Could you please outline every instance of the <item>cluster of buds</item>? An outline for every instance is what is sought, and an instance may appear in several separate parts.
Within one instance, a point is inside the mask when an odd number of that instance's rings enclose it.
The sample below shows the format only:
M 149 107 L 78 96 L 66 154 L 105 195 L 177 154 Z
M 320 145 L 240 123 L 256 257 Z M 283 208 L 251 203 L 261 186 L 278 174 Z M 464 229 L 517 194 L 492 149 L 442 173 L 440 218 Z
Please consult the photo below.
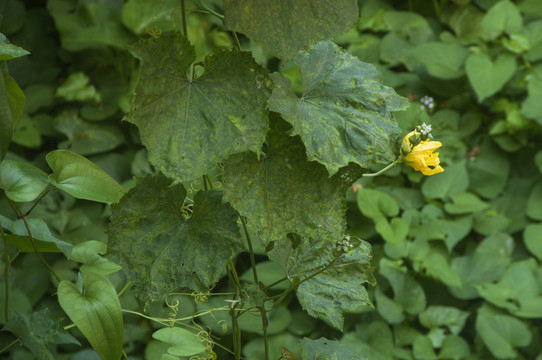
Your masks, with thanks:
M 334 247 L 332 251 L 334 256 L 338 257 L 343 254 L 350 252 L 354 248 L 354 244 L 351 243 L 351 239 L 349 235 L 346 235 L 341 239 L 336 242 Z

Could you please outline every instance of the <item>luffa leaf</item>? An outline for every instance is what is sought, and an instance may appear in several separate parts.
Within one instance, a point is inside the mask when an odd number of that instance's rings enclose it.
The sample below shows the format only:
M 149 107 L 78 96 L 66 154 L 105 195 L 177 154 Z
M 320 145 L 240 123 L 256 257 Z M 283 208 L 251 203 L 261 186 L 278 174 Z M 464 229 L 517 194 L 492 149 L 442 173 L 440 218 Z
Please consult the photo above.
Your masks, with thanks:
M 346 169 L 330 178 L 324 167 L 314 162 L 307 162 L 304 147 L 299 138 L 287 136 L 286 130 L 291 127 L 282 120 L 273 121 L 266 142 L 265 154 L 259 161 L 254 153 L 247 152 L 230 157 L 224 165 L 224 196 L 234 208 L 249 218 L 249 223 L 257 228 L 265 243 L 282 238 L 288 233 L 296 233 L 307 236 L 318 234 L 325 234 L 329 236 L 341 236 L 344 231 L 346 206 L 345 201 L 346 187 L 359 177 L 355 169 Z
M 323 41 L 299 52 L 292 61 L 298 66 L 303 78 L 303 93 L 299 96 L 294 93 L 287 78 L 277 73 L 271 75 L 275 85 L 269 104 L 270 109 L 279 113 L 293 125 L 292 135 L 300 135 L 307 149 L 308 159 L 317 161 L 325 165 L 331 175 L 351 162 L 366 168 L 379 163 L 389 163 L 395 159 L 394 149 L 400 130 L 391 112 L 406 109 L 408 101 L 396 94 L 392 88 L 382 85 L 381 76 L 372 64 L 366 64 L 329 41 Z
M 190 81 L 191 64 L 196 57 L 195 50 L 183 36 L 175 34 L 168 34 L 140 42 L 132 51 L 141 61 L 141 70 L 131 112 L 125 118 L 139 128 L 142 141 L 149 151 L 149 159 L 163 174 L 181 181 L 192 180 L 206 173 L 222 160 L 233 154 L 249 150 L 259 153 L 269 123 L 266 114 L 268 77 L 266 71 L 255 63 L 249 53 L 224 51 L 207 58 L 203 64 L 204 74 Z
M 357 19 L 359 12 L 356 0 L 261 0 L 257 1 L 249 0 L 225 0 L 224 5 L 224 19 L 226 28 L 244 33 L 250 38 L 260 43 L 264 49 L 281 58 L 288 58 L 294 56 L 299 49 L 323 39 L 335 37 L 342 34 L 352 27 Z
M 172 181 L 163 176 L 155 177 L 148 176 L 137 180 L 137 185 L 116 205 L 112 206 L 112 219 L 110 224 L 108 249 L 112 258 L 124 268 L 128 276 L 136 286 L 139 297 L 148 302 L 157 300 L 175 288 L 186 287 L 195 290 L 207 291 L 225 272 L 225 263 L 240 247 L 239 230 L 237 224 L 238 213 L 226 204 L 222 204 L 221 193 L 214 191 L 210 191 L 197 193 L 194 199 L 194 213 L 189 219 L 183 218 L 182 211 L 186 191 L 182 185 L 170 186 Z
M 286 239 L 275 244 L 275 247 L 269 255 L 271 259 L 282 265 L 288 278 L 293 281 L 296 277 L 302 280 L 327 267 L 324 271 L 301 283 L 297 289 L 297 296 L 302 306 L 311 316 L 323 318 L 335 327 L 342 330 L 344 319 L 342 315 L 343 311 L 364 305 L 372 306 L 365 288 L 365 284 L 376 285 L 370 264 L 372 258 L 370 245 L 362 241 L 351 240 L 352 249 L 336 258 L 333 253 L 337 242 L 329 239 L 311 238 L 303 239 L 296 248 L 290 240 Z

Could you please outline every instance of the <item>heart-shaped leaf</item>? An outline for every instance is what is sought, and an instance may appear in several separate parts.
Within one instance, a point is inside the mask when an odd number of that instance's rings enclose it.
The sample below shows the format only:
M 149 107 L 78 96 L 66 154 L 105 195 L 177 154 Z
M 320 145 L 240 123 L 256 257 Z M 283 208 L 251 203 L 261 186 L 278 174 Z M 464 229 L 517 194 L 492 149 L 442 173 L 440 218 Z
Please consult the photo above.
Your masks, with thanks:
M 470 55 L 467 60 L 465 65 L 468 78 L 473 88 L 477 95 L 480 102 L 499 91 L 511 78 L 517 69 L 515 57 L 509 54 L 501 54 L 493 63 L 487 54 L 479 53 Z
M 76 153 L 66 150 L 56 150 L 47 154 L 46 159 L 54 174 L 49 175 L 49 180 L 53 185 L 77 198 L 106 203 L 117 203 L 124 194 L 122 187 L 110 176 L 99 167 L 84 157 Z
M 49 181 L 46 173 L 40 169 L 28 163 L 14 160 L 4 160 L 0 165 L 0 188 L 4 190 L 8 198 L 17 202 L 25 202 L 32 201 L 37 198 L 48 185 Z
M 160 329 L 153 333 L 152 337 L 163 342 L 167 343 L 172 346 L 168 350 L 169 354 L 180 356 L 192 356 L 201 353 L 205 350 L 205 346 L 197 335 L 185 329 L 176 327 L 170 328 L 169 327 Z
M 122 357 L 123 341 L 123 325 L 121 307 L 115 290 L 112 284 L 104 277 L 95 273 L 86 273 L 84 277 L 84 291 L 82 295 L 75 284 L 67 281 L 60 282 L 58 289 L 58 300 L 61 307 L 86 338 L 103 360 L 118 360 Z

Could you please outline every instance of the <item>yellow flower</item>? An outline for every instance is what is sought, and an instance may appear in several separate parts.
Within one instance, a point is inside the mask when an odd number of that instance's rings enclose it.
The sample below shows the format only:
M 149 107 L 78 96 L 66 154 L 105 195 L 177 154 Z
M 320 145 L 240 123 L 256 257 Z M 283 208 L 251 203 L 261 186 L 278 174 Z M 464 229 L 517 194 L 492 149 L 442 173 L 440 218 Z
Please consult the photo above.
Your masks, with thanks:
M 411 144 L 410 137 L 415 134 L 419 134 L 418 132 L 414 131 L 405 136 L 401 148 L 405 163 L 425 175 L 432 175 L 445 171 L 440 165 L 440 161 L 437 153 L 432 152 L 443 145 L 440 142 L 427 140 L 421 141 L 415 145 Z

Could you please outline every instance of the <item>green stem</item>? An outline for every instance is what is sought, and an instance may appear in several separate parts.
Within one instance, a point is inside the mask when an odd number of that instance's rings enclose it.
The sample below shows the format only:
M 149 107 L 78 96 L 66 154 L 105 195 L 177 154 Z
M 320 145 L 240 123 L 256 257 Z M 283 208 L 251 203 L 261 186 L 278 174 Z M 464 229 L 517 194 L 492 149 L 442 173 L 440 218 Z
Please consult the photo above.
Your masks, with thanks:
M 37 249 L 35 242 L 35 240 L 32 235 L 30 228 L 27 221 L 26 220 L 25 216 L 21 213 L 19 208 L 14 204 L 12 200 L 9 200 L 10 203 L 14 208 L 18 214 L 18 216 L 22 219 L 26 229 L 32 245 L 34 251 L 40 259 L 42 262 L 48 269 L 58 282 L 60 283 L 61 281 L 60 277 L 56 274 L 52 267 L 50 266 Z
M 119 299 L 125 291 L 133 284 L 131 283 L 133 282 L 129 281 L 128 282 L 121 290 L 118 294 Z
M 211 190 L 214 190 L 214 185 L 211 178 L 208 174 L 205 174 L 205 176 Z
M 269 285 L 264 288 L 269 289 L 288 279 L 287 277 L 284 277 L 280 279 Z
M 11 262 L 8 250 L 8 245 L 3 228 L 0 225 L 0 231 L 2 239 L 3 239 L 5 256 L 6 257 L 4 273 L 5 285 L 5 297 L 4 318 L 6 322 L 8 321 L 9 303 L 9 278 L 10 268 Z
M 260 283 L 259 282 L 257 273 L 255 260 L 253 248 L 250 236 L 248 232 L 246 220 L 246 218 L 242 216 L 240 216 L 240 217 L 243 227 L 249 250 L 252 271 L 253 273 L 253 277 L 256 284 Z
M 181 12 L 182 20 L 183 34 L 187 39 L 187 30 L 186 17 L 185 0 L 181 0 Z
M 230 315 L 232 319 L 232 333 L 234 350 L 235 356 L 235 360 L 240 360 L 241 356 L 241 349 L 242 345 L 241 338 L 241 331 L 238 322 L 239 313 L 237 315 L 235 312 L 237 304 L 235 302 L 230 310 Z M 238 275 L 236 271 L 235 267 L 231 259 L 229 259 L 228 262 L 230 270 L 228 273 L 236 288 L 236 295 L 238 296 L 241 291 L 241 286 Z M 236 300 L 234 296 L 234 300 Z
M 6 346 L 4 348 L 0 350 L 0 354 L 1 354 L 11 347 L 12 346 L 16 344 L 17 342 L 21 342 L 19 341 L 21 340 L 17 339 L 15 340 Z
M 401 158 L 399 158 L 384 168 L 375 173 L 365 174 L 361 175 L 364 177 L 373 177 L 381 175 L 381 174 L 397 165 L 399 162 Z
M 232 31 L 233 36 L 236 42 L 237 47 L 238 51 L 241 51 L 241 46 L 237 35 L 235 31 Z
M 205 4 L 203 0 L 200 0 L 199 2 L 202 7 L 211 14 L 216 17 L 222 20 L 224 19 L 224 16 L 216 12 L 210 8 Z
M 34 203 L 30 209 L 24 214 L 24 216 L 28 216 L 36 206 L 48 193 L 54 189 L 56 189 L 53 187 L 49 187 Z
M 207 182 L 205 175 L 203 175 L 202 178 L 203 186 L 205 191 L 209 190 L 208 189 L 208 185 Z
M 264 341 L 265 356 L 265 360 L 269 360 L 269 346 L 267 329 L 268 327 L 268 319 L 266 314 L 266 310 L 264 308 L 260 308 L 260 311 L 262 319 L 262 325 Z

